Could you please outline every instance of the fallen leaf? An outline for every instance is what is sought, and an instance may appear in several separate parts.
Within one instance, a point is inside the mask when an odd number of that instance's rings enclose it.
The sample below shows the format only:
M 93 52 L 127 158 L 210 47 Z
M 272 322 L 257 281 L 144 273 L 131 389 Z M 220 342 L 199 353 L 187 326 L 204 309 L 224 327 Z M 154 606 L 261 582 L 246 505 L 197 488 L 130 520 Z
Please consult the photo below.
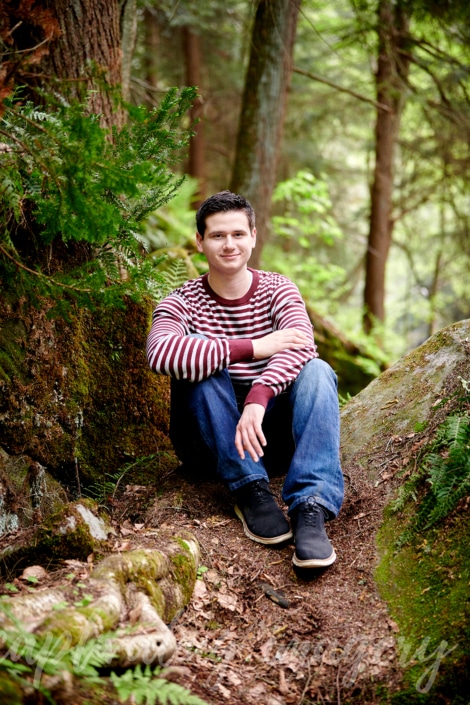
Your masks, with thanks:
M 222 695 L 222 696 L 228 700 L 231 699 L 231 693 L 226 687 L 219 683 L 217 683 L 217 687 Z
M 48 574 L 46 570 L 41 566 L 35 564 L 34 566 L 30 566 L 24 569 L 23 573 L 19 577 L 20 580 L 26 580 L 35 579 L 39 581 L 45 579 Z
M 280 669 L 279 674 L 279 687 L 278 685 L 279 690 L 282 695 L 287 695 L 289 691 L 289 688 L 286 679 L 285 675 L 284 670 Z
M 397 623 L 390 618 L 387 618 L 387 623 L 392 632 L 397 633 L 399 632 L 399 628 Z
M 196 580 L 195 585 L 193 592 L 193 598 L 198 599 L 199 597 L 199 599 L 206 596 L 207 594 L 207 588 L 204 582 L 200 580 Z
M 131 545 L 130 541 L 124 541 L 122 542 L 116 546 L 115 550 L 118 551 L 126 551 L 130 550 L 131 546 Z
M 133 531 L 124 527 L 121 527 L 120 530 L 121 535 L 123 536 L 127 536 L 134 533 Z
M 221 577 L 217 570 L 211 569 L 210 569 L 205 572 L 204 576 L 204 580 L 212 584 L 216 584 L 221 582 Z
M 233 593 L 219 593 L 217 596 L 217 601 L 219 605 L 231 611 L 235 611 L 237 607 L 237 601 L 238 603 L 237 596 Z
M 225 675 L 225 676 L 230 683 L 235 686 L 240 686 L 243 682 L 242 678 L 241 678 L 234 672 L 230 670 L 228 670 Z

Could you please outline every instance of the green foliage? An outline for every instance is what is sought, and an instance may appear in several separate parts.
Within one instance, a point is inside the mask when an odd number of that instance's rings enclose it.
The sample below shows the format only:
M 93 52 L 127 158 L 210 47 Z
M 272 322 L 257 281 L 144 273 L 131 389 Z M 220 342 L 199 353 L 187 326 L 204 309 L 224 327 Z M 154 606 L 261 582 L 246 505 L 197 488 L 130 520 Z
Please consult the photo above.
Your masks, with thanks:
M 2 654 L 0 656 L 0 670 L 6 671 L 14 680 L 30 691 L 39 692 L 46 702 L 55 705 L 56 701 L 51 693 L 42 684 L 42 674 L 57 676 L 65 671 L 88 685 L 105 684 L 102 670 L 108 668 L 113 656 L 109 641 L 116 635 L 112 632 L 88 640 L 86 643 L 71 647 L 66 634 L 61 637 L 55 637 L 49 634 L 42 637 L 26 631 L 21 622 L 12 613 L 8 606 L 8 598 L 3 598 L 0 602 L 0 610 L 10 623 L 7 628 L 0 627 L 0 638 Z M 159 702 L 163 705 L 206 705 L 203 700 L 193 695 L 183 687 L 159 677 L 160 669 L 153 669 L 148 665 L 143 672 L 138 665 L 135 669 L 125 671 L 121 676 L 111 672 L 110 679 L 118 694 L 119 699 L 124 703 L 132 695 L 136 705 L 154 705 Z M 84 599 L 79 605 L 87 602 L 86 595 Z
M 161 678 L 155 678 L 155 673 L 148 665 L 143 672 L 141 667 L 137 666 L 134 670 L 128 670 L 121 676 L 111 673 L 111 680 L 118 693 L 120 698 L 124 703 L 131 695 L 136 705 L 154 705 L 159 702 L 163 705 L 206 705 L 205 702 L 198 697 L 190 693 L 184 688 L 178 684 L 169 682 Z
M 273 216 L 273 223 L 276 234 L 281 237 L 297 241 L 300 246 L 307 250 L 319 240 L 328 245 L 332 245 L 335 239 L 342 237 L 342 232 L 331 215 L 332 204 L 329 196 L 327 182 L 317 178 L 311 173 L 305 170 L 300 170 L 296 176 L 278 184 L 273 195 L 273 202 L 283 202 L 283 215 Z
M 466 416 L 452 416 L 447 418 L 439 429 L 434 445 L 435 450 L 431 451 L 425 458 L 424 465 L 427 476 L 426 481 L 430 484 L 431 490 L 429 495 L 423 503 L 420 513 L 425 518 L 425 528 L 430 527 L 454 509 L 460 499 L 468 494 L 470 489 L 470 418 Z
M 175 195 L 182 181 L 170 171 L 192 134 L 181 128 L 181 122 L 195 95 L 195 89 L 185 88 L 180 91 L 170 89 L 156 109 L 129 108 L 129 121 L 120 129 L 114 128 L 111 134 L 100 125 L 99 116 L 88 113 L 86 105 L 56 101 L 48 104 L 47 110 L 40 110 L 30 103 L 21 104 L 17 96 L 6 103 L 0 125 L 0 132 L 3 141 L 0 165 L 0 275 L 4 285 L 37 297 L 49 295 L 57 297 L 57 309 L 65 310 L 64 293 L 85 305 L 92 306 L 98 301 L 119 305 L 127 295 L 139 300 L 146 292 L 159 299 L 164 281 L 156 270 L 158 260 L 146 259 L 142 235 L 148 215 L 166 203 Z
M 185 247 L 190 239 L 194 244 L 194 237 L 196 228 L 194 211 L 191 204 L 196 195 L 198 187 L 198 181 L 190 177 L 186 177 L 173 198 L 157 210 L 152 212 L 146 220 L 143 238 L 150 254 L 165 247 L 172 246 Z
M 163 273 L 165 287 L 166 289 L 165 293 L 169 293 L 186 282 L 188 278 L 188 272 L 186 264 L 183 259 L 177 259 L 172 261 L 169 268 Z
M 325 181 L 317 178 L 307 170 L 301 170 L 296 176 L 277 185 L 272 200 L 280 205 L 276 209 L 283 213 L 272 217 L 275 240 L 267 245 L 263 253 L 263 265 L 285 274 L 294 280 L 308 302 L 315 303 L 320 299 L 329 297 L 342 284 L 345 274 L 344 269 L 330 262 L 328 251 L 336 241 L 342 239 L 342 232 L 331 214 L 332 205 L 328 193 L 328 187 Z
M 470 418 L 468 412 L 459 411 L 449 416 L 438 428 L 436 435 L 423 458 L 418 469 L 401 488 L 397 498 L 391 506 L 393 511 L 403 510 L 408 501 L 412 500 L 418 505 L 407 529 L 399 538 L 399 546 L 407 542 L 417 532 L 429 529 L 443 519 L 457 506 L 458 502 L 470 493 Z
M 124 476 L 132 472 L 142 470 L 144 471 L 158 463 L 159 457 L 159 452 L 148 456 L 141 457 L 127 463 L 114 473 L 105 473 L 104 477 L 97 482 L 89 486 L 84 492 L 88 496 L 95 500 L 100 504 L 105 504 L 110 499 L 114 499 L 120 483 Z
M 197 571 L 197 576 L 196 576 L 198 580 L 202 580 L 203 578 L 203 574 L 208 571 L 208 568 L 206 566 L 202 565 L 200 565 Z

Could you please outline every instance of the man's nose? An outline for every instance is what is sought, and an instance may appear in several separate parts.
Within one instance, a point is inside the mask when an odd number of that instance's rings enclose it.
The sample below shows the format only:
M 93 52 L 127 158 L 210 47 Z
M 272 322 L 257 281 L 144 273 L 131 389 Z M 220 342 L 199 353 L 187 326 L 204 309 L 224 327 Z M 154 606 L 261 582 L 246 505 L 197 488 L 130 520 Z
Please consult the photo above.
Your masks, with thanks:
M 233 249 L 234 245 L 234 242 L 231 235 L 227 235 L 225 239 L 224 246 L 227 249 Z

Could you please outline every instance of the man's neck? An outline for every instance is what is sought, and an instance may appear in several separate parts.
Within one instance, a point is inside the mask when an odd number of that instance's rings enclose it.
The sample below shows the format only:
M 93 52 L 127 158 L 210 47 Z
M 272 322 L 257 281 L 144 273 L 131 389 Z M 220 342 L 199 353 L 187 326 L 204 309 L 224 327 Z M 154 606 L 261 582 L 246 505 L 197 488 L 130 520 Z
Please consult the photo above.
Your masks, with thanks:
M 215 293 L 222 298 L 233 300 L 241 298 L 248 292 L 252 283 L 252 274 L 247 268 L 231 276 L 223 275 L 213 271 L 209 271 L 208 281 L 210 286 Z

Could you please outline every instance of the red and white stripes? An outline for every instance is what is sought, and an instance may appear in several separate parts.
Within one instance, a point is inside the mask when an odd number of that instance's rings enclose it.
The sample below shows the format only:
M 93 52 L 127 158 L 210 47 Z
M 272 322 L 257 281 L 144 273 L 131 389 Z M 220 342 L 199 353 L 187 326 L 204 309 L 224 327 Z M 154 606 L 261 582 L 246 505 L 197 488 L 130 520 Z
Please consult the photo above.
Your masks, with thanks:
M 224 300 L 212 291 L 205 275 L 186 283 L 163 300 L 154 310 L 152 326 L 147 341 L 147 354 L 150 368 L 156 372 L 197 382 L 226 367 L 234 382 L 254 384 L 246 402 L 256 401 L 265 405 L 270 397 L 280 393 L 296 378 L 302 366 L 317 355 L 312 329 L 302 298 L 296 286 L 281 274 L 251 270 L 253 275 L 252 285 L 244 297 L 236 300 Z M 301 329 L 311 338 L 311 345 L 298 351 L 290 350 L 279 353 L 266 360 L 254 360 L 251 341 L 277 330 L 293 327 Z M 202 335 L 206 338 L 198 338 L 193 335 Z

